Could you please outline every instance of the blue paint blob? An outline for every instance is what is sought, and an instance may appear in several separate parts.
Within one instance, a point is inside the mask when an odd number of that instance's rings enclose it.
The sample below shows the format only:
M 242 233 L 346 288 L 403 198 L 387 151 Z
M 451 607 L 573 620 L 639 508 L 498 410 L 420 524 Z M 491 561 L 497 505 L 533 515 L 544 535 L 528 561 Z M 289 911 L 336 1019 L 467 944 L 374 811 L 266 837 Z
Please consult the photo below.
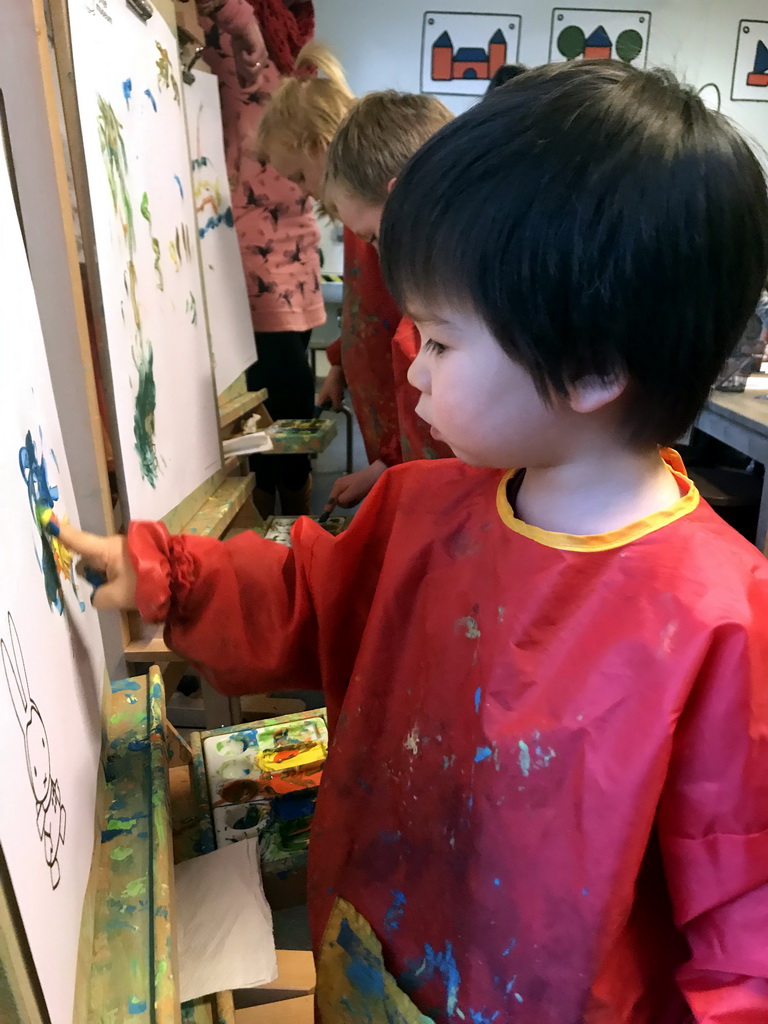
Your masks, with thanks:
M 425 956 L 422 961 L 410 962 L 408 970 L 398 979 L 401 986 L 406 992 L 412 991 L 421 986 L 430 982 L 437 972 L 446 988 L 446 1012 L 451 1015 L 455 1012 L 458 1000 L 458 994 L 461 982 L 460 974 L 453 954 L 451 942 L 446 942 L 444 951 L 436 952 L 430 944 L 425 945 Z
M 523 997 L 519 993 L 515 993 L 515 998 L 518 1003 L 522 1004 L 524 1001 Z
M 157 104 L 151 90 L 147 88 L 144 92 L 144 95 L 146 95 L 150 101 L 152 105 L 154 111 L 157 112 Z
M 371 951 L 366 948 L 363 942 L 350 926 L 345 917 L 341 923 L 337 940 L 342 949 L 346 952 L 350 960 L 345 972 L 348 979 L 356 991 L 367 999 L 384 999 L 384 978 L 381 965 L 375 958 Z
M 147 1003 L 132 996 L 128 1004 L 128 1009 L 129 1015 L 137 1015 L 146 1012 L 147 1008 Z
M 499 1017 L 499 1013 L 497 1010 L 492 1016 L 488 1016 L 482 1011 L 475 1011 L 470 1008 L 469 1013 L 471 1021 L 475 1024 L 491 1024 Z
M 400 922 L 402 918 L 407 900 L 404 894 L 398 890 L 392 890 L 391 893 L 393 899 L 391 904 L 385 915 L 384 922 L 385 927 L 389 932 L 398 930 Z
M 495 878 L 494 880 L 494 884 L 496 887 L 500 887 L 501 883 L 499 878 Z
M 479 713 L 481 701 L 481 689 L 482 688 L 478 687 L 475 693 L 475 709 L 476 713 Z
M 476 752 L 475 759 L 475 763 L 479 763 L 491 757 L 493 753 L 489 747 L 485 746 L 486 747 L 478 747 Z
M 203 226 L 199 228 L 198 232 L 200 238 L 204 238 L 208 232 L 223 224 L 230 228 L 233 227 L 234 221 L 231 207 L 228 207 L 225 211 L 215 216 L 210 217 Z
M 129 105 L 132 91 L 132 80 L 129 78 L 122 82 L 122 89 L 125 100 L 127 105 Z
M 128 743 L 128 751 L 137 752 L 146 751 L 150 749 L 150 742 L 147 740 L 133 740 Z
M 179 191 L 181 197 L 183 198 L 184 194 L 183 191 L 183 187 L 180 179 L 178 175 L 174 175 L 174 180 L 176 181 Z
M 135 691 L 141 689 L 141 684 L 135 680 L 131 679 L 124 679 L 120 680 L 115 680 L 111 681 L 111 689 L 113 693 L 116 693 L 126 691 Z
M 589 889 L 585 887 L 586 888 L 583 888 L 581 893 L 582 897 L 588 897 L 589 895 Z

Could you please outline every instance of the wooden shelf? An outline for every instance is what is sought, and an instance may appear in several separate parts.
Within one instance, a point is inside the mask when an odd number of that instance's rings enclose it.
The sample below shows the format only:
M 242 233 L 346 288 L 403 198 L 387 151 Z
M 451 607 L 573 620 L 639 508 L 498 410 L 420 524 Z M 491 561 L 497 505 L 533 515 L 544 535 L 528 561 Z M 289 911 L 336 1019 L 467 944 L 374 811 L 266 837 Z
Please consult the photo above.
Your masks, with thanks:
M 268 396 L 267 388 L 256 392 L 246 392 L 228 401 L 219 404 L 219 423 L 222 430 L 228 427 L 252 411 L 264 402 Z

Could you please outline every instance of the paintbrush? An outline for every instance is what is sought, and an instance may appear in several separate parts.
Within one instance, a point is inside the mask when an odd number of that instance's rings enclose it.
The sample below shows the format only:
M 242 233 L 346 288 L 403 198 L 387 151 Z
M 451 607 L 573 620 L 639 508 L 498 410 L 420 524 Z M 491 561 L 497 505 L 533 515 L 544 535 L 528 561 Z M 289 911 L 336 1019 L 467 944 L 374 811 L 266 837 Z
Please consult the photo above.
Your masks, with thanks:
M 332 404 L 330 400 L 328 400 L 321 405 L 315 405 L 313 409 L 312 418 L 309 429 L 314 431 L 321 418 L 322 412 L 330 410 Z
M 319 524 L 322 525 L 326 523 L 335 509 L 337 504 L 334 503 L 327 506 L 325 511 L 319 516 L 318 521 Z

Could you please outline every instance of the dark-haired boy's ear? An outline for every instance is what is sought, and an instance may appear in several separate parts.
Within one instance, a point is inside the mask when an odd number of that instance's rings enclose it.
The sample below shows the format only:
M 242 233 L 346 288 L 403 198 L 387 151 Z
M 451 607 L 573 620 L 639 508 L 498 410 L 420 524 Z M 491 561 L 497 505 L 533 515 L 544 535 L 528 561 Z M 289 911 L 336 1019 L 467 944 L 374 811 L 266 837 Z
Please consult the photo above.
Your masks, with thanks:
M 574 412 L 586 414 L 595 412 L 615 401 L 624 393 L 628 382 L 624 376 L 618 376 L 605 380 L 595 376 L 586 376 L 568 389 L 568 404 Z
M 397 179 L 398 178 L 394 177 L 389 180 L 387 187 L 387 191 L 389 195 L 396 184 Z

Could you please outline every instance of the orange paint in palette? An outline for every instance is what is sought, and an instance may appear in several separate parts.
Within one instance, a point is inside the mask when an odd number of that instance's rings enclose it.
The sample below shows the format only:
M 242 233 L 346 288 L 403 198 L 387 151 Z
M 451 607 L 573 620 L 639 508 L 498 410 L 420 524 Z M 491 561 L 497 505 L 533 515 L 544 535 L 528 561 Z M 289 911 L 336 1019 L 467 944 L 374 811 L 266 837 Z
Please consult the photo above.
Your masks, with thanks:
M 203 747 L 217 846 L 255 836 L 259 837 L 263 868 L 267 871 L 285 871 L 305 863 L 316 798 L 328 747 L 327 725 L 324 709 L 203 734 Z

